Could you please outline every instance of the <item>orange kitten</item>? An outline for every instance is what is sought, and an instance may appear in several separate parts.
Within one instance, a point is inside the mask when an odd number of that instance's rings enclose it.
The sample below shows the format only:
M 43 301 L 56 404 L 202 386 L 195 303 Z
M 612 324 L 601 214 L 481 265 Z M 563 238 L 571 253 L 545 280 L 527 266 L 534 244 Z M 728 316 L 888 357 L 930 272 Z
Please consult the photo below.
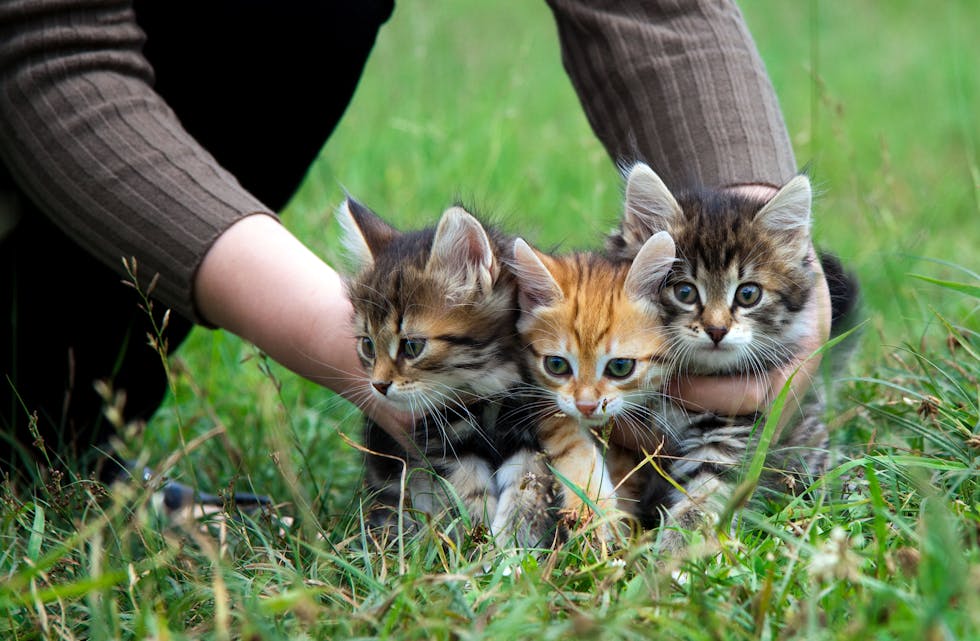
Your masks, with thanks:
M 649 423 L 648 402 L 659 386 L 664 372 L 658 355 L 663 341 L 656 294 L 674 259 L 674 243 L 666 232 L 648 239 L 633 261 L 610 260 L 592 252 L 554 256 L 539 252 L 520 239 L 514 242 L 513 270 L 517 278 L 521 313 L 517 326 L 522 344 L 526 378 L 531 382 L 534 411 L 540 416 L 537 432 L 539 443 L 564 486 L 563 506 L 568 512 L 587 519 L 591 516 L 590 502 L 600 508 L 614 507 L 616 495 L 595 433 L 615 419 L 642 426 Z

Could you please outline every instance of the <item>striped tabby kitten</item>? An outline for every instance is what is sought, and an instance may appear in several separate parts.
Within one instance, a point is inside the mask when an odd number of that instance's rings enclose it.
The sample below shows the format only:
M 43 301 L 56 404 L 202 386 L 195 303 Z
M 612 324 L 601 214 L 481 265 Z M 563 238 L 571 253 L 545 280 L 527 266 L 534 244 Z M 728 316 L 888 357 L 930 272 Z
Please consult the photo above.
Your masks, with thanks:
M 642 425 L 649 423 L 647 404 L 662 380 L 663 368 L 657 357 L 661 347 L 661 327 L 656 292 L 674 257 L 674 244 L 666 232 L 647 239 L 631 262 L 609 260 L 597 254 L 583 253 L 555 256 L 539 252 L 520 239 L 515 242 L 513 262 L 519 286 L 520 318 L 517 325 L 538 418 L 538 441 L 556 471 L 600 508 L 615 507 L 616 494 L 595 433 L 615 419 Z M 562 504 L 570 518 L 590 519 L 591 509 L 578 493 L 565 486 Z
M 610 256 L 626 260 L 637 254 L 648 237 L 666 231 L 675 239 L 678 258 L 657 297 L 665 328 L 665 354 L 673 373 L 705 375 L 759 374 L 790 362 L 806 329 L 801 313 L 818 283 L 810 252 L 811 186 L 805 175 L 793 178 L 766 203 L 721 191 L 703 191 L 672 195 L 659 177 L 647 166 L 639 162 L 628 174 L 624 214 L 619 229 L 606 240 Z M 665 459 L 669 476 L 684 487 L 683 493 L 663 482 L 650 482 L 639 509 L 646 526 L 657 526 L 665 508 L 667 522 L 689 529 L 697 528 L 729 499 L 738 468 L 755 451 L 757 415 L 728 418 L 708 413 L 691 415 L 675 404 L 665 401 L 658 422 L 665 432 Z M 813 390 L 805 401 L 802 415 L 790 419 L 771 447 L 766 468 L 781 472 L 763 477 L 764 483 L 780 479 L 792 486 L 793 476 L 820 473 L 826 465 L 828 434 L 822 419 L 824 407 L 820 394 Z M 684 543 L 677 530 L 664 531 L 666 548 L 678 548 Z M 854 300 L 854 288 L 844 288 L 837 303 Z
M 414 423 L 410 437 L 414 446 L 410 452 L 372 421 L 366 420 L 364 439 L 368 453 L 365 484 L 377 499 L 370 518 L 373 526 L 390 525 L 401 501 L 403 461 L 408 462 L 407 507 L 415 514 L 440 515 L 462 504 L 472 524 L 481 524 L 501 539 L 529 547 L 551 533 L 550 510 L 554 497 L 550 476 L 538 451 L 525 413 L 512 392 L 522 379 L 516 357 L 516 288 L 513 276 L 501 260 L 513 241 L 486 227 L 459 206 L 445 210 L 436 228 L 402 233 L 350 198 L 338 210 L 346 248 L 359 266 L 358 273 L 348 281 L 358 353 L 371 382 L 364 387 L 372 402 L 387 403 L 412 414 Z

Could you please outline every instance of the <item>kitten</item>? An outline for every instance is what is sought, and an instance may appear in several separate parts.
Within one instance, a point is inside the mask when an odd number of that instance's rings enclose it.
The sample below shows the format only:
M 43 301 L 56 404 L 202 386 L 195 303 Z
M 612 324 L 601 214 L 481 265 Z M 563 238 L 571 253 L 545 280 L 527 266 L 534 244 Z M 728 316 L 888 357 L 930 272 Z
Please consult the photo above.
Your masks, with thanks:
M 619 228 L 607 240 L 607 250 L 613 258 L 630 259 L 651 235 L 668 231 L 676 243 L 678 258 L 657 297 L 665 326 L 665 356 L 677 374 L 720 375 L 760 374 L 790 362 L 807 327 L 801 312 L 814 293 L 818 279 L 812 263 L 810 230 L 811 188 L 807 176 L 795 176 L 766 203 L 729 192 L 705 190 L 674 195 L 646 164 L 634 164 L 627 178 L 625 209 Z M 701 525 L 730 498 L 737 469 L 754 453 L 761 427 L 760 415 L 729 418 L 706 414 L 689 414 L 678 405 L 665 401 L 658 413 L 664 437 L 666 473 L 684 489 L 651 480 L 638 509 L 646 526 L 657 525 L 665 508 L 667 522 L 692 530 Z M 792 486 L 797 476 L 821 473 L 826 466 L 828 439 L 822 396 L 814 389 L 805 401 L 802 415 L 789 419 L 772 444 L 766 468 L 778 471 L 765 476 L 766 483 L 781 479 Z M 835 317 L 852 304 L 857 292 L 854 280 L 842 279 L 835 291 Z M 683 541 L 675 529 L 664 532 L 666 548 L 682 547 Z M 836 262 L 835 274 L 843 274 Z M 834 269 L 829 258 L 824 264 Z
M 347 282 L 358 354 L 371 383 L 364 389 L 373 402 L 388 403 L 411 414 L 414 422 L 410 436 L 414 446 L 410 452 L 371 420 L 366 420 L 364 440 L 367 449 L 365 486 L 377 498 L 369 520 L 374 527 L 390 526 L 401 502 L 403 465 L 408 465 L 406 496 L 410 514 L 437 516 L 462 505 L 472 525 L 487 528 L 500 539 L 526 546 L 536 545 L 550 533 L 554 489 L 517 396 L 511 393 L 521 381 L 514 327 L 517 319 L 516 284 L 503 260 L 513 240 L 484 225 L 459 206 L 445 210 L 436 227 L 402 233 L 349 197 L 338 211 L 346 249 L 358 265 L 358 273 Z
M 674 258 L 674 243 L 665 232 L 647 239 L 633 261 L 612 261 L 592 252 L 556 256 L 536 251 L 520 238 L 515 243 L 513 261 L 518 282 L 521 313 L 517 326 L 523 346 L 524 365 L 536 399 L 534 406 L 538 414 L 537 439 L 561 479 L 577 488 L 563 487 L 563 505 L 570 519 L 591 519 L 591 503 L 603 510 L 616 507 L 616 493 L 595 433 L 615 419 L 641 424 L 648 423 L 647 404 L 662 380 L 663 366 L 657 358 L 662 340 L 656 293 Z

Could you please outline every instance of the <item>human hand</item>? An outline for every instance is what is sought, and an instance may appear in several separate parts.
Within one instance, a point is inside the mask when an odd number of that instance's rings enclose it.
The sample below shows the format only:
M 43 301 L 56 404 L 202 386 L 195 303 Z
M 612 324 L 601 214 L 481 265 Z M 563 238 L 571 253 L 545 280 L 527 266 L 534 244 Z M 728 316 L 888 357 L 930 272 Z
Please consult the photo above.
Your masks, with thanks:
M 277 362 L 303 377 L 335 391 L 354 403 L 393 436 L 407 445 L 411 417 L 387 403 L 373 401 L 370 383 L 357 356 L 351 326 L 351 309 L 342 279 L 335 271 L 304 245 L 271 215 L 251 215 L 236 222 L 217 239 L 198 270 L 195 282 L 195 299 L 201 315 L 211 323 L 253 343 Z

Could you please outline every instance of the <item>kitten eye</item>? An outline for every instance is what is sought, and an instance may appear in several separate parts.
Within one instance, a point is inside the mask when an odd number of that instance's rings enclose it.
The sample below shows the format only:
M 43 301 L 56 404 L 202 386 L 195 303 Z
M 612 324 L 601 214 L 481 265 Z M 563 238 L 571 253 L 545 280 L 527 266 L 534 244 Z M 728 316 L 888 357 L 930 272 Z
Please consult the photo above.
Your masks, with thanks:
M 545 356 L 543 361 L 546 371 L 551 374 L 557 376 L 564 376 L 570 374 L 570 364 L 565 358 L 558 356 Z
M 605 371 L 608 376 L 615 378 L 624 378 L 629 376 L 634 371 L 636 360 L 627 358 L 614 358 L 608 362 Z
M 675 284 L 672 291 L 678 302 L 687 305 L 691 305 L 697 303 L 699 297 L 697 289 L 693 283 L 687 282 Z
M 425 339 L 417 338 L 412 339 L 404 339 L 401 344 L 402 353 L 409 359 L 413 359 L 419 356 L 425 347 L 426 341 Z
M 359 343 L 359 347 L 361 354 L 365 359 L 372 360 L 374 359 L 376 355 L 374 343 L 370 337 L 361 337 Z
M 739 306 L 746 307 L 751 307 L 758 303 L 762 294 L 762 287 L 754 283 L 743 283 L 738 288 L 735 295 L 735 301 Z

